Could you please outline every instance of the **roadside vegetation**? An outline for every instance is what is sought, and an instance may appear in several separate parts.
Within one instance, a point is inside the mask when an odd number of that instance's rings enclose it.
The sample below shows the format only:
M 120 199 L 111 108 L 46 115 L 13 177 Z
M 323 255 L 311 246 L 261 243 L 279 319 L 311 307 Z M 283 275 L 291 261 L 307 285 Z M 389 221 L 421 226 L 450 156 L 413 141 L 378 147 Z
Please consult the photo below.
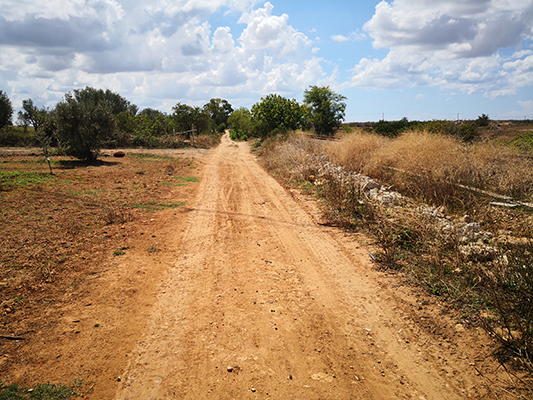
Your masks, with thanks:
M 378 268 L 397 272 L 456 309 L 458 322 L 485 328 L 502 346 L 497 355 L 516 381 L 515 393 L 533 394 L 533 219 L 533 162 L 527 146 L 533 126 L 524 125 L 504 142 L 475 123 L 479 133 L 477 140 L 465 139 L 453 132 L 438 131 L 426 127 L 448 125 L 434 121 L 428 124 L 418 123 L 393 135 L 376 133 L 371 127 L 355 128 L 353 134 L 340 133 L 336 141 L 318 141 L 305 132 L 295 132 L 282 139 L 266 141 L 258 151 L 264 165 L 280 179 L 318 197 L 323 211 L 324 223 L 350 230 L 362 230 L 374 238 L 378 251 L 371 255 Z
M 0 146 L 40 147 L 51 155 L 68 155 L 90 162 L 96 161 L 102 148 L 175 148 L 190 147 L 209 148 L 217 145 L 227 125 L 227 120 L 233 109 L 226 100 L 217 98 L 211 100 L 202 107 L 192 106 L 178 102 L 169 114 L 149 108 L 141 110 L 119 94 L 111 91 L 86 87 L 65 94 L 64 99 L 51 109 L 38 105 L 31 99 L 27 99 L 22 102 L 22 108 L 18 113 L 17 126 L 13 126 L 14 111 L 11 102 L 4 93 L 0 91 Z

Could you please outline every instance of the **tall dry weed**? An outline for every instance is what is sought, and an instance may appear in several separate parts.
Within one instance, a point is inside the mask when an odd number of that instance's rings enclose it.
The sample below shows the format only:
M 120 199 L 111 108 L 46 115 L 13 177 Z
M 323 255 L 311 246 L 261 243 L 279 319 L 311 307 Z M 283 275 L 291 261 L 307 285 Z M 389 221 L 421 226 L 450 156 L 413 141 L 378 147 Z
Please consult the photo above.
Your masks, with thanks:
M 271 140 L 262 147 L 261 158 L 262 162 L 265 167 L 283 178 L 294 181 L 306 181 L 317 174 L 317 167 L 313 155 L 319 154 L 323 151 L 324 145 L 321 141 L 311 139 L 303 132 L 297 131 L 290 134 L 284 141 L 280 138 Z
M 497 192 L 501 194 L 516 197 L 523 200 L 531 201 L 533 198 L 533 161 L 531 158 L 518 156 L 511 148 L 491 143 L 483 143 L 473 147 L 471 151 L 471 158 L 472 168 L 474 172 L 473 182 L 476 186 Z
M 367 165 L 381 152 L 383 148 L 387 146 L 391 140 L 380 135 L 360 132 L 346 136 L 339 141 L 330 143 L 325 149 L 325 151 L 331 161 L 336 164 L 342 166 L 345 170 L 358 173 L 362 173 Z

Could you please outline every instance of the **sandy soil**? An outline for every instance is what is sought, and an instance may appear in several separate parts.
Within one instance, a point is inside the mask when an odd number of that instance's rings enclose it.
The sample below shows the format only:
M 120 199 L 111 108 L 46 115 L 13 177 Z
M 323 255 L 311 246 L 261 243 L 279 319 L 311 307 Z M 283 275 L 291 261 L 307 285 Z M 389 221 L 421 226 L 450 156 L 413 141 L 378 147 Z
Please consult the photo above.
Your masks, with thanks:
M 64 382 L 79 378 L 92 387 L 88 399 L 404 399 L 442 399 L 489 398 L 498 385 L 506 385 L 491 357 L 491 341 L 481 330 L 462 326 L 437 301 L 401 285 L 401 278 L 376 271 L 368 253 L 373 250 L 364 236 L 346 234 L 318 223 L 320 216 L 312 200 L 285 189 L 259 166 L 246 143 L 232 143 L 226 135 L 221 145 L 203 157 L 199 183 L 190 188 L 187 208 L 159 211 L 140 223 L 125 224 L 129 233 L 141 232 L 125 256 L 101 261 L 81 286 L 65 294 L 61 307 L 47 309 L 45 317 L 54 322 L 50 327 L 42 326 L 30 339 L 15 346 L 3 358 L 19 357 L 2 379 Z M 144 250 L 154 240 L 161 251 L 151 253 Z

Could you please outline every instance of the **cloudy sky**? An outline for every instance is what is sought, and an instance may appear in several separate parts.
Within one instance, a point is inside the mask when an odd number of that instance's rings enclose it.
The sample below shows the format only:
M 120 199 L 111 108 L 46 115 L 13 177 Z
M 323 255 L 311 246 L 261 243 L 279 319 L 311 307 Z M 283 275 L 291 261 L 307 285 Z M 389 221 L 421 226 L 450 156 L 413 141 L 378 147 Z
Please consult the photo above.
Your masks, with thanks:
M 0 0 L 0 89 L 7 93 L 16 108 L 25 99 L 32 98 L 36 104 L 52 107 L 68 92 L 88 85 L 117 92 L 141 108 L 150 107 L 167 112 L 178 102 L 201 106 L 214 97 L 225 98 L 235 107 L 249 107 L 272 92 L 301 101 L 305 89 L 312 85 L 327 85 L 347 97 L 346 121 L 375 121 L 383 118 L 390 120 L 406 117 L 410 119 L 473 119 L 484 113 L 495 119 L 533 119 L 533 0 L 273 0 L 267 1 L 243 0 Z

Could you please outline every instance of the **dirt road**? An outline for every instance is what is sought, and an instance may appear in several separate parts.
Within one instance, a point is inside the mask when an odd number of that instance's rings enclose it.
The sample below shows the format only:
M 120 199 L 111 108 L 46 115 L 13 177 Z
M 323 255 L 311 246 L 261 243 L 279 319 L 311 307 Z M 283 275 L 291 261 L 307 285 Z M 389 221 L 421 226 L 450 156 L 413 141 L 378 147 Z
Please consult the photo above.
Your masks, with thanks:
M 114 258 L 111 247 L 106 255 L 87 257 L 89 272 L 79 283 L 73 282 L 61 299 L 48 299 L 39 321 L 28 321 L 24 327 L 6 325 L 14 332 L 27 332 L 27 341 L 4 343 L 0 353 L 1 382 L 70 382 L 78 377 L 92 387 L 88 399 L 402 399 L 433 399 L 490 398 L 486 380 L 477 371 L 497 382 L 497 365 L 489 358 L 491 342 L 480 329 L 466 329 L 455 321 L 437 301 L 399 284 L 400 278 L 376 271 L 367 252 L 373 251 L 364 235 L 347 235 L 317 223 L 319 216 L 312 200 L 284 189 L 259 166 L 246 143 L 234 143 L 225 135 L 220 146 L 207 154 L 195 154 L 200 182 L 188 187 L 176 186 L 168 201 L 187 201 L 187 208 L 157 211 L 120 226 L 107 226 L 102 234 L 120 240 L 126 254 Z M 135 185 L 134 177 L 119 181 L 116 185 Z
M 275 399 L 390 399 L 405 398 L 428 399 L 452 399 L 476 396 L 477 390 L 471 382 L 466 359 L 455 365 L 454 356 L 423 335 L 404 314 L 392 290 L 379 283 L 370 269 L 368 255 L 361 250 L 349 250 L 314 222 L 313 218 L 272 178 L 255 161 L 246 144 L 232 143 L 226 135 L 220 146 L 208 157 L 195 204 L 190 210 L 174 265 L 166 271 L 146 327 L 130 354 L 116 391 L 116 399 L 234 399 L 270 398 Z

